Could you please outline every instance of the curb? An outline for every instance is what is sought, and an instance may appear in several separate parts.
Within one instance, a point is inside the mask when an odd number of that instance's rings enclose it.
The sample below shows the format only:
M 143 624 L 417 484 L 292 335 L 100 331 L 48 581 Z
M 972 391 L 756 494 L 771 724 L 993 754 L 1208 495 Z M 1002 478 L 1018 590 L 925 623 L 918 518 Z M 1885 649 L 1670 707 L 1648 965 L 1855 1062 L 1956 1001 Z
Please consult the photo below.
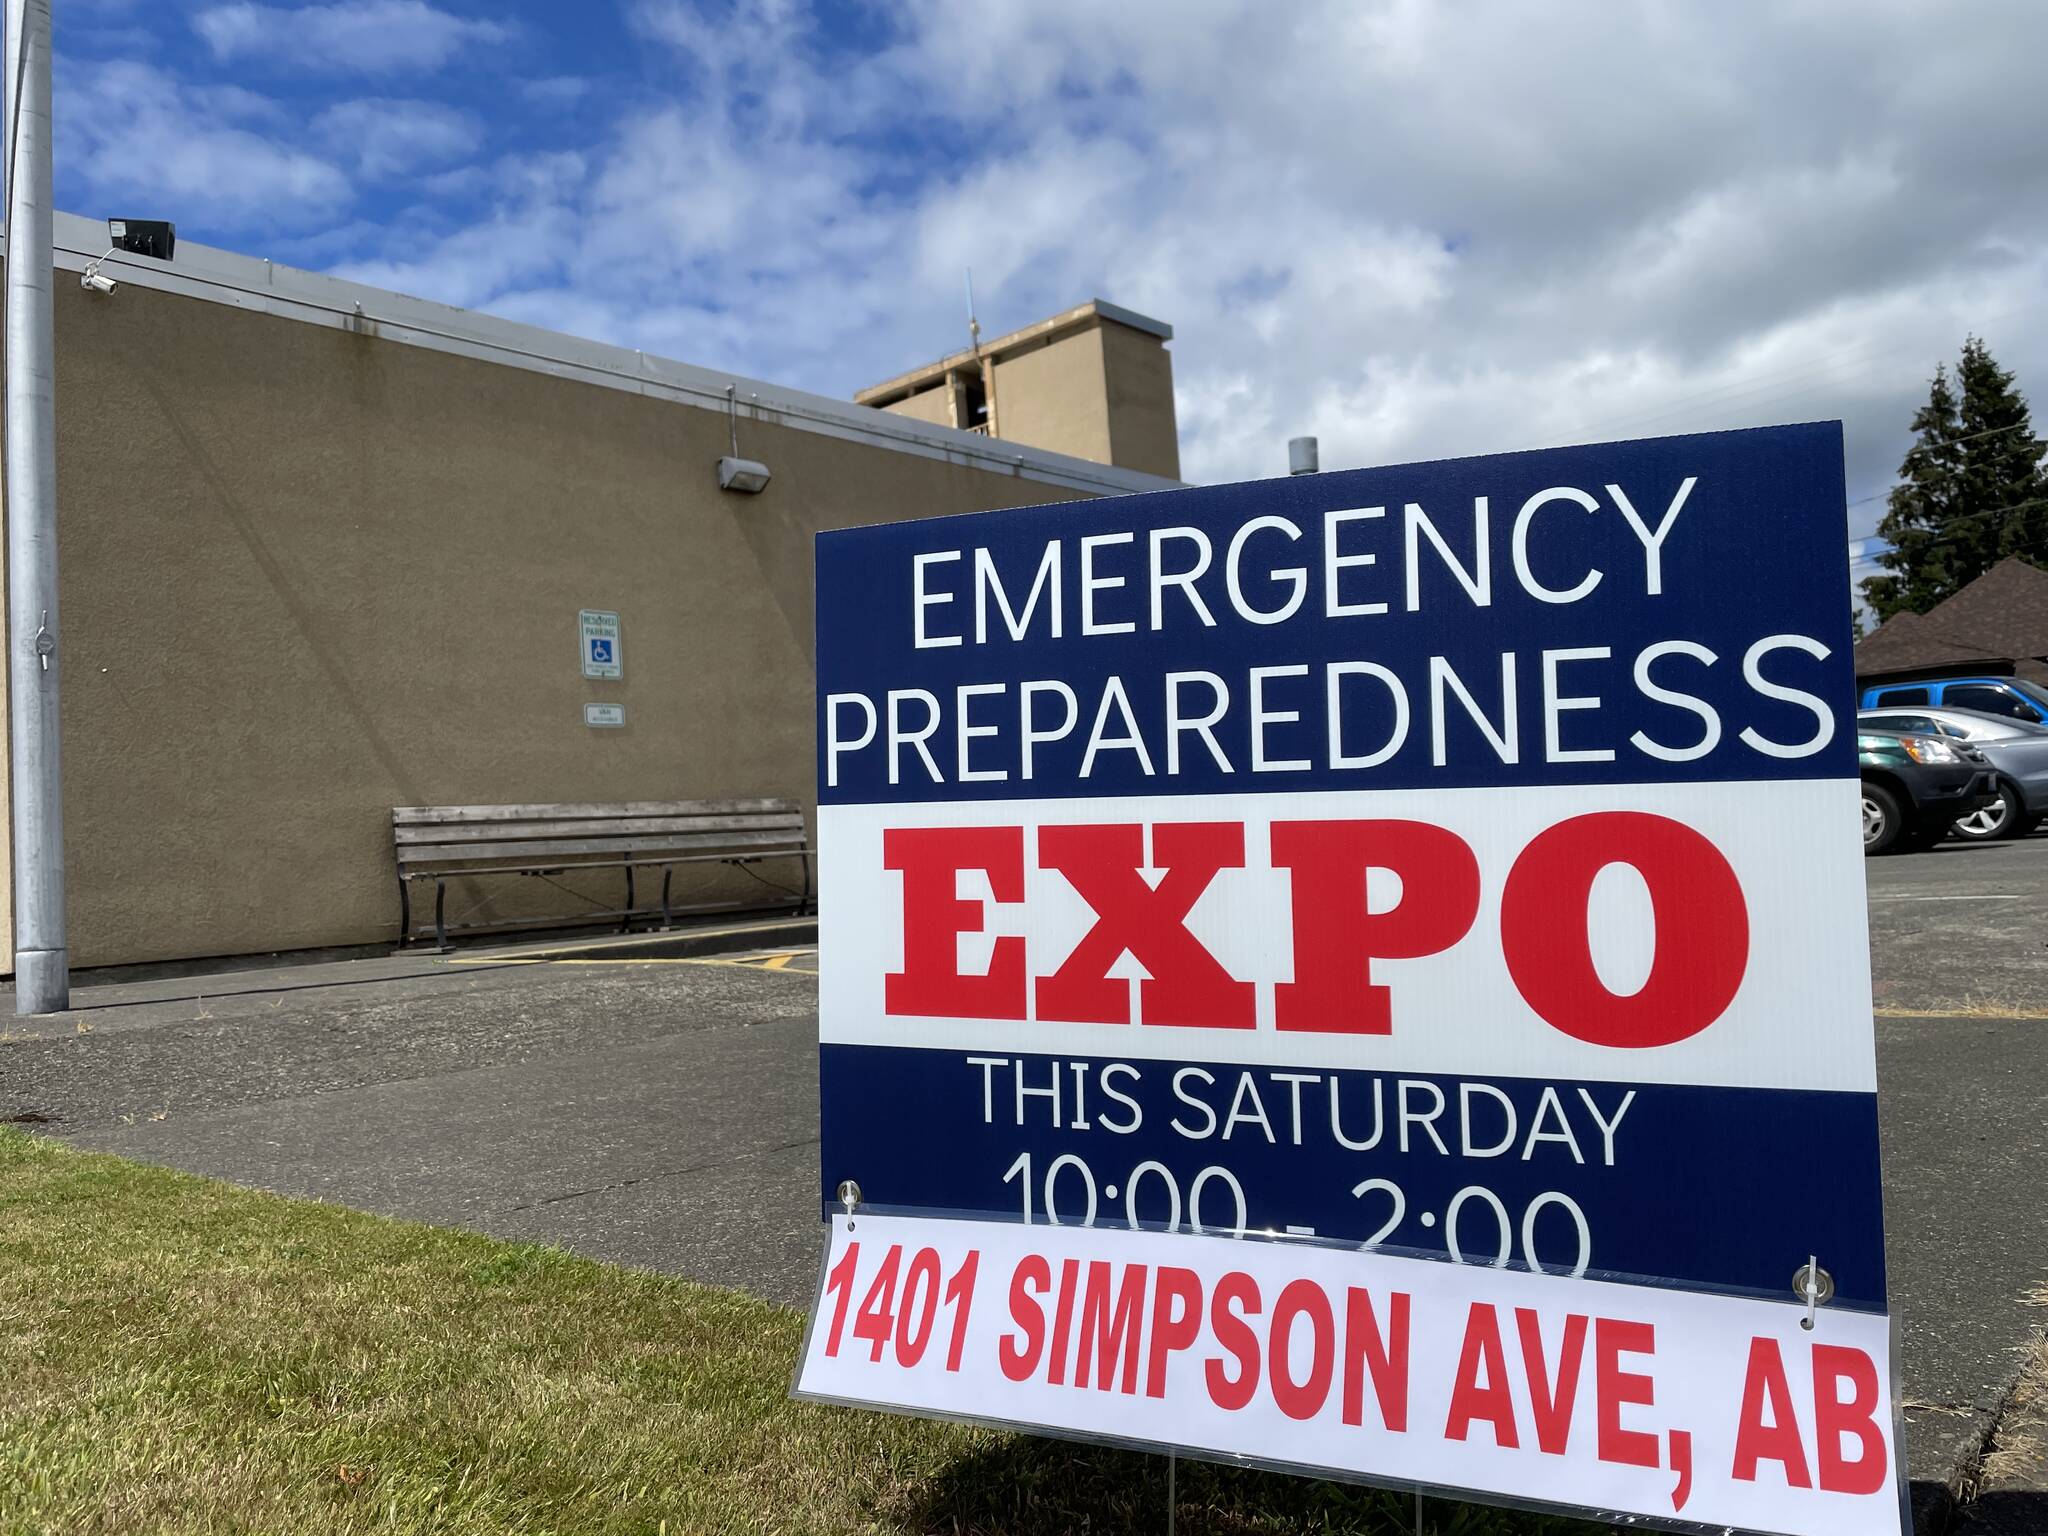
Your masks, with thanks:
M 538 960 L 621 960 L 696 958 L 784 946 L 801 947 L 817 943 L 817 917 L 794 915 L 704 929 L 679 929 L 664 933 L 640 933 L 579 942 L 566 942 L 504 950 L 470 950 L 462 953 L 463 962 L 477 966 Z
M 1974 1487 L 1948 1527 L 1957 1536 L 2035 1536 L 2048 1529 L 2048 1341 L 2036 1340 L 2029 1364 L 2023 1368 L 2002 1407 L 1974 1471 Z

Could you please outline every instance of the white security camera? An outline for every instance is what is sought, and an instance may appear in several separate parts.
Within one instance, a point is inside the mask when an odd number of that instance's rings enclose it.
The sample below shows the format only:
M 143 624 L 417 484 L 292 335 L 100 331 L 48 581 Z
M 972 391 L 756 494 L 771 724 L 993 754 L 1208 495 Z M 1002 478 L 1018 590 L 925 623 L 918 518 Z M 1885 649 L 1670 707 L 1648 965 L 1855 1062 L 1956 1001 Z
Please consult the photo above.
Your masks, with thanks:
M 82 274 L 80 280 L 82 288 L 105 295 L 113 293 L 118 286 L 117 281 L 105 275 L 96 263 L 87 268 Z

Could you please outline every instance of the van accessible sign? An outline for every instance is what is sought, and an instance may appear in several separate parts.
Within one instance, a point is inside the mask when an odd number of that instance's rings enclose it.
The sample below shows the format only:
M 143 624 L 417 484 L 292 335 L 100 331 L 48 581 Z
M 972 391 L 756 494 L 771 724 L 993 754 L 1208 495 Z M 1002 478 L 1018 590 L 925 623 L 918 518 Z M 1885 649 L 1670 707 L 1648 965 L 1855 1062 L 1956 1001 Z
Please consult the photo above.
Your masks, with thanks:
M 993 1354 L 963 1320 L 960 1365 L 984 1417 L 1086 1430 L 1070 1345 L 1120 1316 L 1197 1357 L 1225 1360 L 1233 1327 L 1280 1328 L 1280 1298 L 1316 1286 L 1335 1330 L 1353 1296 L 1406 1295 L 1409 1368 L 1450 1350 L 1450 1378 L 1409 1376 L 1418 1405 L 1465 1374 L 1515 1407 L 1483 1456 L 1441 1421 L 1280 1457 L 1352 1474 L 1414 1480 L 1421 1435 L 1457 1441 L 1435 1482 L 1592 1505 L 1557 1475 L 1531 1415 L 1547 1415 L 1601 1467 L 1630 1414 L 1688 1430 L 1687 1508 L 1673 1510 L 1675 1441 L 1659 1440 L 1660 1500 L 1605 1507 L 1790 1531 L 1895 1528 L 1872 1034 L 1853 738 L 1840 426 L 1829 424 L 1537 452 L 1145 495 L 828 533 L 818 543 L 823 1198 L 851 1179 L 874 1210 L 1031 1223 L 1029 1231 L 962 1224 L 875 1242 L 869 1214 L 832 1251 L 872 1332 L 883 1292 L 981 1306 Z M 950 1374 L 943 1358 L 862 1345 L 852 1366 L 815 1330 L 802 1386 L 827 1396 L 954 1410 L 888 1374 Z M 1131 1418 L 1132 1438 L 1264 1457 L 1250 1424 L 1293 1419 L 1282 1380 L 1238 1358 L 1254 1386 L 1221 1429 Z M 1027 1350 L 1035 1308 L 1060 1375 L 1027 1374 L 1009 1395 L 996 1337 Z M 1812 1254 L 1838 1289 L 1809 1334 L 1789 1286 Z M 1309 1371 L 1324 1312 L 1307 1300 L 1283 1342 Z M 1715 1372 L 1677 1367 L 1670 1333 L 1702 1330 Z M 1744 1425 L 1783 1455 L 1722 1454 Z M 1268 1245 L 1175 1242 L 1158 1235 L 1302 1238 Z M 1576 1410 L 1559 1373 L 1586 1367 Z

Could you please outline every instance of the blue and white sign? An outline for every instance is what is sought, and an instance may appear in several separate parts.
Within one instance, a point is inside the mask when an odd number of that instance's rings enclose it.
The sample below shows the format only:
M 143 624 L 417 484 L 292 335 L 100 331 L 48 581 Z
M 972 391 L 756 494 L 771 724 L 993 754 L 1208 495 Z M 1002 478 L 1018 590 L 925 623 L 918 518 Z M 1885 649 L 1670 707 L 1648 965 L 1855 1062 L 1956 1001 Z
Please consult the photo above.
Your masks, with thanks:
M 582 672 L 585 679 L 620 680 L 623 675 L 620 619 L 617 613 L 582 609 L 579 613 L 579 638 Z
M 1886 1293 L 1838 424 L 1823 424 L 1525 453 L 1151 494 L 825 533 L 817 544 L 823 1201 L 850 1178 L 877 1208 L 1216 1233 L 1311 1233 L 1381 1249 L 1782 1298 L 1811 1254 L 1833 1275 L 1840 1305 L 1881 1311 Z
M 1884 1304 L 1870 992 L 1851 699 L 1839 427 L 1823 424 L 1356 471 L 830 532 L 816 545 L 824 1185 L 851 1178 L 881 1207 L 1342 1235 L 1379 1245 L 1776 1294 L 1818 1252 L 1847 1304 Z

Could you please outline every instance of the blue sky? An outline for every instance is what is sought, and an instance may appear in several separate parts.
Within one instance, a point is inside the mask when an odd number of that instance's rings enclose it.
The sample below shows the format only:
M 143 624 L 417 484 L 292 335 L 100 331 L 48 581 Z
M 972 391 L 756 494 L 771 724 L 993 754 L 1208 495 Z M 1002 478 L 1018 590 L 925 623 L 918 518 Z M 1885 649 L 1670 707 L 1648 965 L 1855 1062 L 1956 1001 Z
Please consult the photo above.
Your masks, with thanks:
M 170 217 L 192 239 L 842 397 L 963 342 L 961 268 L 973 265 L 984 325 L 999 332 L 1096 295 L 1171 321 L 1186 474 L 1209 481 L 1280 472 L 1287 436 L 1317 432 L 1328 467 L 1838 415 L 1850 424 L 1850 534 L 1869 531 L 1927 376 L 1975 328 L 2037 394 L 2048 390 L 2048 99 L 2035 77 L 2048 48 L 2048 5 L 1988 0 L 1955 17 L 1909 0 L 1683 3 L 1163 0 L 837 0 L 513 0 L 57 0 L 59 205 L 78 214 Z

